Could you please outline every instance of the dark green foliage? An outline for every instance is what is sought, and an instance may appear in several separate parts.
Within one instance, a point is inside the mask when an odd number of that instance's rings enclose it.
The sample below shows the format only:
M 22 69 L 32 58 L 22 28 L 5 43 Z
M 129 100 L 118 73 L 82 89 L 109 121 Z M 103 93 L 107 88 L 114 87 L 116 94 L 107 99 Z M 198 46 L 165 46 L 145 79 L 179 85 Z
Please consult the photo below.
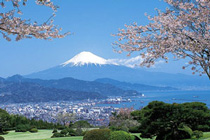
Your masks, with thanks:
M 6 130 L 16 130 L 19 125 L 25 125 L 28 127 L 26 128 L 27 130 L 28 131 L 33 128 L 42 129 L 52 129 L 57 127 L 61 125 L 57 124 L 55 124 L 42 121 L 43 120 L 28 119 L 25 117 L 18 115 L 10 115 L 9 118 L 8 122 L 8 126 L 3 129 Z
M 110 127 L 106 126 L 99 126 L 99 129 L 108 129 Z
M 16 130 L 16 132 L 24 132 L 29 131 L 33 128 L 42 129 L 52 129 L 60 126 L 59 124 L 55 124 L 42 121 L 43 120 L 28 119 L 25 117 L 18 115 L 10 115 L 5 111 L 1 109 L 0 110 L 0 134 L 4 134 L 5 130 L 6 131 Z
M 66 129 L 66 127 L 61 125 L 62 126 L 58 126 L 57 128 L 58 130 L 62 130 Z
M 74 133 L 69 133 L 69 136 L 76 136 L 76 134 Z
M 196 127 L 198 128 L 196 129 L 204 132 L 208 132 L 210 129 L 210 125 L 199 125 Z
M 17 126 L 15 130 L 15 132 L 24 132 L 29 131 L 30 127 L 28 124 L 26 125 L 21 124 Z
M 57 133 L 57 129 L 52 131 L 54 132 L 52 133 L 54 133 L 52 137 L 52 138 L 57 137 L 63 137 L 76 136 L 76 132 L 72 129 L 70 128 L 66 128 L 62 130 L 61 130 L 60 134 L 58 131 Z
M 66 136 L 68 134 L 68 130 L 66 129 L 65 129 L 60 132 L 60 133 Z
M 32 133 L 37 133 L 38 131 L 38 129 L 37 128 L 33 128 L 28 131 Z
M 90 128 L 91 127 L 90 123 L 89 123 L 86 121 L 78 121 L 74 123 L 72 127 L 75 128 Z
M 56 132 L 52 135 L 54 136 L 50 136 L 52 137 L 50 138 L 61 137 L 61 134 L 59 132 Z
M 15 127 L 13 127 L 7 126 L 10 128 L 3 128 L 5 132 L 6 131 L 10 131 L 15 130 Z
M 5 133 L 3 132 L 5 127 L 6 128 L 7 128 L 9 124 L 10 116 L 5 110 L 0 109 L 0 134 L 1 134 Z
M 52 133 L 54 133 L 58 132 L 57 128 L 56 130 L 55 128 Z
M 5 140 L 4 137 L 0 136 L 0 140 Z
M 58 132 L 56 132 L 52 135 L 54 136 L 51 136 L 51 138 L 60 137 L 65 137 L 65 135 Z
M 76 134 L 75 130 L 74 130 L 71 128 L 67 128 L 66 130 L 68 131 L 68 135 L 72 136 L 76 136 Z
M 129 130 L 130 133 L 140 133 L 140 130 L 138 126 L 136 127 L 130 127 Z
M 6 135 L 10 132 L 6 131 L 2 131 L 4 132 L 0 133 L 0 135 Z
M 93 129 L 95 130 L 91 130 L 87 132 L 86 133 L 83 138 L 83 140 L 109 140 L 110 136 L 111 130 L 107 129 Z
M 109 127 L 110 130 L 115 131 L 120 131 L 121 130 L 127 132 L 129 131 L 129 128 L 125 126 L 113 126 L 113 125 Z
M 142 140 L 140 138 L 135 135 L 134 136 L 134 140 Z
M 77 128 L 75 132 L 76 136 L 82 136 L 83 131 L 82 130 L 81 128 Z
M 196 130 L 193 132 L 193 136 L 197 137 L 195 138 L 199 138 L 203 137 L 203 132 L 201 131 Z
M 177 136 L 179 139 L 190 138 L 192 137 L 193 133 L 192 129 L 185 125 L 181 126 L 178 128 L 178 135 L 180 136 Z
M 190 139 L 192 137 L 193 131 L 188 127 L 184 125 L 185 126 L 180 126 L 180 128 L 177 128 L 179 129 L 175 131 L 177 132 L 173 132 L 169 131 L 165 133 L 160 133 L 156 138 L 156 140 L 177 140 L 186 139 Z
M 124 131 L 113 131 L 112 133 L 111 131 L 110 140 L 134 140 L 135 138 L 135 137 Z
M 89 131 L 83 131 L 81 135 L 82 136 L 83 136 Z
M 198 102 L 187 103 L 179 104 L 173 103 L 175 104 L 169 104 L 162 102 L 158 101 L 154 101 L 150 103 L 146 106 L 146 107 L 139 111 L 135 111 L 131 113 L 134 119 L 138 120 L 141 124 L 140 128 L 141 136 L 141 137 L 146 138 L 151 138 L 157 136 L 156 140 L 167 140 L 174 139 L 178 140 L 191 137 L 192 133 L 191 129 L 193 130 L 197 130 L 204 129 L 208 130 L 208 126 L 210 126 L 210 112 L 206 105 L 206 104 Z

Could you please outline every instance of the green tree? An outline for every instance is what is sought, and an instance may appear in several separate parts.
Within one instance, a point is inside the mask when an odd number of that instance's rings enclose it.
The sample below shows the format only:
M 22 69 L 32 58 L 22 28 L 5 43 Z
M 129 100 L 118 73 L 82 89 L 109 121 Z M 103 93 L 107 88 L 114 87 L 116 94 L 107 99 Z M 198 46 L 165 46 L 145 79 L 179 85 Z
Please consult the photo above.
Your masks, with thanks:
M 169 104 L 162 102 L 158 101 L 154 101 L 150 103 L 146 106 L 146 107 L 139 111 L 135 111 L 130 114 L 141 123 L 140 129 L 141 133 L 141 137 L 147 138 L 151 138 L 157 136 L 156 140 L 162 140 L 166 139 L 168 140 L 173 139 L 180 140 L 178 139 L 188 138 L 192 133 L 191 129 L 194 130 L 199 130 L 199 126 L 206 126 L 206 125 L 210 126 L 210 112 L 209 110 L 204 103 L 196 102 L 180 104 Z
M 81 120 L 83 121 L 78 121 L 73 124 L 73 127 L 76 128 L 81 128 L 79 129 L 84 128 L 90 128 L 91 127 L 90 123 L 86 122 L 88 121 Z
M 3 132 L 3 128 L 7 127 L 9 124 L 10 115 L 4 110 L 0 109 L 0 134 L 4 133 Z

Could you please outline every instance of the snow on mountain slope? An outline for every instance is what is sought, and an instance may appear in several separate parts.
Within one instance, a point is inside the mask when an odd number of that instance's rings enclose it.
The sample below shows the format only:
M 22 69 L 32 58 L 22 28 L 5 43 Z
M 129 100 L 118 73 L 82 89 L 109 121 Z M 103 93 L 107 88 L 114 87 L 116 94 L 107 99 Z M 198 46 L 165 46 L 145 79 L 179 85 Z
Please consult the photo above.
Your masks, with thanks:
M 90 64 L 99 65 L 113 64 L 117 65 L 114 63 L 112 63 L 103 58 L 96 55 L 90 52 L 83 51 L 85 52 L 82 52 L 78 54 L 71 59 L 61 64 L 63 66 L 68 66 L 66 65 L 74 66 L 78 66 L 89 65 L 87 64 L 92 65 Z

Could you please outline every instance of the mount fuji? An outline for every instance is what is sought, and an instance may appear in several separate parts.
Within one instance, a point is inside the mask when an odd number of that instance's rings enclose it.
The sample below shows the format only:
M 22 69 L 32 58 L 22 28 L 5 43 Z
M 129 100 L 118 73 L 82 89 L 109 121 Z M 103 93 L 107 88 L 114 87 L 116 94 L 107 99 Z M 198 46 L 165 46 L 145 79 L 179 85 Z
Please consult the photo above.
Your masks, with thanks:
M 34 73 L 24 76 L 30 78 L 36 78 L 48 80 L 51 79 L 59 79 L 63 78 L 70 77 L 77 79 L 89 81 L 93 81 L 100 78 L 108 78 L 120 81 L 135 83 L 139 83 L 158 86 L 169 86 L 189 88 L 199 87 L 203 88 L 210 87 L 209 80 L 205 77 L 194 76 L 181 74 L 172 74 L 160 72 L 150 72 L 140 68 L 133 68 L 121 65 L 109 59 L 105 59 L 94 54 L 90 52 L 81 52 L 69 60 L 59 65 L 49 69 Z
M 70 66 L 79 66 L 90 65 L 94 65 L 98 66 L 96 65 L 102 66 L 100 65 L 115 64 L 113 63 L 112 63 L 105 59 L 94 54 L 90 52 L 84 52 L 86 51 L 82 52 L 78 54 L 71 59 L 67 61 L 60 65 L 64 66 L 64 67 L 69 65 Z

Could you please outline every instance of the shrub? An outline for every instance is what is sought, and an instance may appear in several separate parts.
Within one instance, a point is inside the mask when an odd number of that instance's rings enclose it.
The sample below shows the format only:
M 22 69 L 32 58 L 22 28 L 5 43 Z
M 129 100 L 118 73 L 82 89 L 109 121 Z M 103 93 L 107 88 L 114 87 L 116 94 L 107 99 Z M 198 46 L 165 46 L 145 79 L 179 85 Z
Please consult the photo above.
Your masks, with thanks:
M 87 132 L 86 133 L 83 138 L 83 140 L 109 140 L 110 136 L 111 130 L 107 129 L 93 129 L 95 130 L 91 130 Z
M 81 128 L 77 128 L 75 132 L 76 134 L 76 136 L 82 136 L 83 131 L 82 130 Z
M 89 131 L 83 131 L 81 135 L 83 136 Z
M 129 128 L 125 126 L 110 126 L 109 129 L 111 129 L 113 131 L 124 131 L 129 132 Z
M 126 132 L 129 132 L 129 128 L 125 126 L 123 126 L 119 129 Z
M 76 134 L 74 133 L 69 133 L 69 136 L 76 136 Z
M 6 131 L 10 131 L 15 130 L 15 127 L 10 127 L 12 128 L 5 128 L 2 130 Z
M 60 133 L 64 135 L 67 135 L 68 131 L 65 129 L 63 129 Z
M 108 129 L 108 127 L 106 126 L 100 126 L 99 129 Z
M 201 131 L 206 132 L 210 131 L 210 126 L 208 125 L 198 125 L 197 130 Z
M 37 133 L 38 131 L 38 129 L 37 128 L 33 128 L 29 131 L 32 133 Z
M 60 134 L 60 137 L 65 137 L 65 135 L 64 134 Z
M 110 126 L 109 129 L 113 131 L 120 131 L 121 129 L 119 127 L 115 126 Z
M 196 130 L 193 132 L 193 136 L 197 137 L 195 138 L 199 138 L 203 137 L 203 132 L 201 131 Z
M 130 127 L 129 130 L 129 132 L 134 133 L 140 133 L 140 131 L 139 127 Z
M 1 133 L 0 134 L 1 135 L 6 135 L 10 132 L 4 131 Z
M 76 133 L 74 129 L 70 128 L 65 129 L 70 133 L 68 134 L 72 133 L 75 134 Z
M 15 132 L 24 132 L 28 131 L 30 127 L 27 126 L 29 125 L 18 125 L 15 130 Z
M 58 130 L 62 130 L 67 128 L 64 126 L 58 126 Z
M 111 140 L 134 140 L 135 138 L 135 137 L 124 131 L 113 131 L 115 132 L 111 132 L 110 139 Z
M 73 128 L 68 128 L 67 131 L 68 131 L 68 135 L 72 136 L 76 136 L 76 134 L 75 130 L 71 129 Z
M 55 132 L 53 135 L 53 136 L 50 137 L 52 138 L 57 137 L 61 137 L 61 134 L 59 132 Z
M 57 128 L 56 130 L 55 128 L 52 133 L 54 133 L 58 132 Z
M 0 136 L 0 140 L 5 140 L 4 137 Z

